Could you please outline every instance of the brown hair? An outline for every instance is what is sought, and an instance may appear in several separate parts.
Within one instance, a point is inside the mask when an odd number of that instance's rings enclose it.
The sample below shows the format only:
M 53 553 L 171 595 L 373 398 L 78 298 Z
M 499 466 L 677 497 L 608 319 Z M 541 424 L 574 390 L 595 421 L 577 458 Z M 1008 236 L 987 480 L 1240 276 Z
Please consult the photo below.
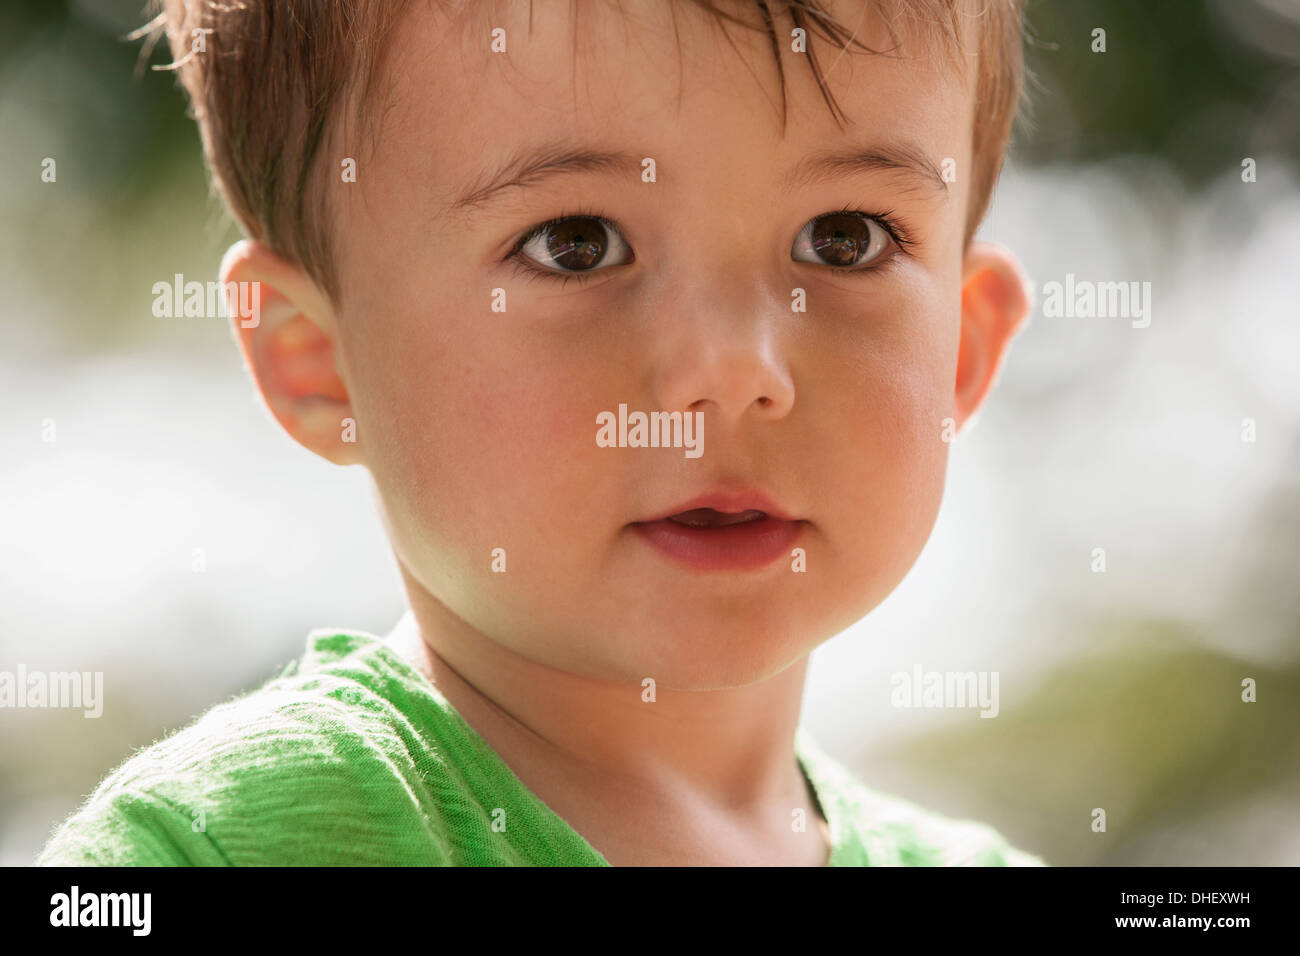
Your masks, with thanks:
M 188 94 L 216 189 L 248 235 L 267 242 L 279 254 L 303 267 L 338 305 L 340 292 L 332 255 L 327 207 L 316 160 L 333 122 L 361 120 L 383 61 L 389 33 L 404 11 L 407 0 L 151 0 L 157 15 L 132 37 L 147 37 L 144 57 L 165 32 L 169 42 L 179 79 Z M 977 29 L 978 57 L 971 187 L 964 239 L 969 242 L 985 213 L 1000 170 L 1024 83 L 1021 38 L 1023 0 L 978 0 Z M 871 50 L 812 0 L 753 0 L 769 36 L 781 80 L 783 123 L 785 119 L 785 78 L 773 6 L 809 34 L 808 58 L 821 93 L 838 124 L 841 112 L 826 88 L 810 38 L 814 33 L 833 43 L 883 55 L 896 55 L 900 35 L 911 28 L 926 50 L 944 49 L 960 64 L 963 0 L 864 0 L 882 19 L 891 43 L 885 50 Z M 709 0 L 689 0 L 725 22 L 755 28 Z

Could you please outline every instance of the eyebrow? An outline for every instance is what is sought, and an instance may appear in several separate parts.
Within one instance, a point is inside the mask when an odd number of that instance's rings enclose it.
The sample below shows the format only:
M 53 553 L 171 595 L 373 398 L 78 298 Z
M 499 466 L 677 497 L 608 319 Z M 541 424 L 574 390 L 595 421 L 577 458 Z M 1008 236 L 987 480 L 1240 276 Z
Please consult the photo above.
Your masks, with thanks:
M 578 148 L 565 144 L 550 144 L 536 150 L 520 150 L 491 172 L 478 177 L 473 184 L 445 207 L 445 213 L 464 212 L 483 207 L 507 190 L 531 187 L 554 177 L 582 172 L 593 172 L 603 174 L 640 175 L 642 157 L 632 152 Z M 819 153 L 806 158 L 787 174 L 782 183 L 782 192 L 855 173 L 868 172 L 901 173 L 916 183 L 946 196 L 949 188 L 935 164 L 917 147 L 903 145 L 878 145 Z
M 857 172 L 889 172 L 901 174 L 915 181 L 918 185 L 948 196 L 948 185 L 932 160 L 922 150 L 907 144 L 893 145 L 874 145 L 816 154 L 805 159 L 788 174 L 783 184 L 783 190 L 787 191 Z
M 606 174 L 639 175 L 642 157 L 627 151 L 611 151 L 577 148 L 563 144 L 551 144 L 536 150 L 524 150 L 516 153 L 499 166 L 493 173 L 484 175 L 445 207 L 448 212 L 463 212 L 484 206 L 502 192 L 515 188 L 525 188 L 557 176 L 582 172 L 593 172 Z

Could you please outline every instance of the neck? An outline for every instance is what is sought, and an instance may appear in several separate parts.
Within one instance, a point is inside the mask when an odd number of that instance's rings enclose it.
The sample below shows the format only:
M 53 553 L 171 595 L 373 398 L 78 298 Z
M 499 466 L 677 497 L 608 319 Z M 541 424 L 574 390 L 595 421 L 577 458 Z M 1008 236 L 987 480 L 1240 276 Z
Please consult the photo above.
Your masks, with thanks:
M 766 681 L 740 687 L 705 691 L 685 691 L 655 686 L 653 694 L 639 682 L 573 673 L 522 655 L 473 628 L 407 577 L 411 609 L 391 639 L 530 788 L 557 810 L 566 803 L 566 788 L 581 791 L 590 802 L 607 796 L 612 806 L 657 808 L 657 812 L 721 813 L 735 821 L 765 821 L 762 826 L 790 830 L 791 808 L 805 808 L 810 824 L 820 819 L 815 800 L 792 754 L 801 705 L 807 657 Z

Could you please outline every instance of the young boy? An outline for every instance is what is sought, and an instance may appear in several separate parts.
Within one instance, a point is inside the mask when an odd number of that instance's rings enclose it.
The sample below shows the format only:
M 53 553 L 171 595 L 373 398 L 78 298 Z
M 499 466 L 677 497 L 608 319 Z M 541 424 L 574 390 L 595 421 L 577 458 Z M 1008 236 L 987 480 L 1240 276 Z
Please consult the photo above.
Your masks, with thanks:
M 1021 0 L 772 4 L 744 2 L 503 3 L 165 0 L 164 19 L 218 189 L 250 236 L 226 253 L 220 279 L 259 291 L 256 315 L 231 314 L 239 345 L 270 412 L 296 441 L 334 464 L 363 464 L 372 475 L 412 609 L 391 636 L 314 631 L 296 668 L 131 757 L 56 831 L 39 860 L 47 864 L 1043 865 L 980 823 L 947 819 L 865 788 L 798 728 L 808 653 L 873 609 L 905 576 L 929 536 L 943 492 L 949 437 L 980 408 L 1029 305 L 1019 265 L 1007 250 L 973 240 L 1001 165 L 1021 86 Z

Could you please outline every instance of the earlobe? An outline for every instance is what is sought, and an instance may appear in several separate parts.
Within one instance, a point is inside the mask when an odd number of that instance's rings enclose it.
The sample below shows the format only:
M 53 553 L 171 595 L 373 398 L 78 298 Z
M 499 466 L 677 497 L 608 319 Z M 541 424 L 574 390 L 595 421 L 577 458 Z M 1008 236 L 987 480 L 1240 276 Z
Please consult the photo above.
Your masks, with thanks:
M 1029 311 L 1029 299 L 1023 270 L 1015 256 L 1004 247 L 984 242 L 976 242 L 971 245 L 964 261 L 961 306 L 961 329 L 954 397 L 954 411 L 958 431 L 980 409 L 995 381 L 1012 338 L 1024 323 Z
M 222 261 L 220 277 L 230 299 L 232 328 L 250 373 L 271 414 L 298 443 L 335 464 L 358 464 L 363 462 L 348 390 L 339 372 L 337 358 L 337 322 L 331 305 L 305 270 L 283 259 L 261 241 L 243 240 L 230 247 Z M 251 316 L 232 307 L 239 290 L 256 305 Z

